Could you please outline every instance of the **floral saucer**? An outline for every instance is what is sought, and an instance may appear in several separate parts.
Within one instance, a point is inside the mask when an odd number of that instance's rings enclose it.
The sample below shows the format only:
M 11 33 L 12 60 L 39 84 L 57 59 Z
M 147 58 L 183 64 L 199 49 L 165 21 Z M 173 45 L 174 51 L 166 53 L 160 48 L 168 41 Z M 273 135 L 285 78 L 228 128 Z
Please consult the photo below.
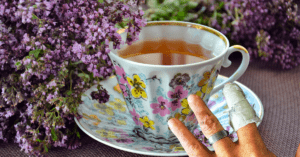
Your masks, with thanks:
M 161 144 L 148 141 L 138 136 L 134 129 L 135 123 L 131 115 L 127 109 L 123 96 L 114 75 L 101 83 L 110 96 L 109 101 L 101 104 L 97 101 L 91 99 L 90 93 L 97 90 L 96 85 L 84 93 L 87 94 L 82 97 L 83 103 L 78 108 L 78 113 L 84 117 L 80 119 L 75 119 L 78 126 L 88 135 L 98 141 L 112 147 L 126 151 L 139 154 L 157 156 L 183 156 L 187 155 L 180 143 L 176 144 Z M 234 142 L 238 140 L 237 135 L 229 124 L 229 119 L 227 111 L 228 109 L 226 102 L 221 90 L 212 96 L 211 96 L 207 105 L 212 112 L 217 117 L 221 124 L 230 134 L 229 136 Z M 257 96 L 248 88 L 240 83 L 235 82 L 241 87 L 245 94 L 247 99 L 255 111 L 258 117 L 262 120 L 264 114 L 264 110 L 261 102 Z M 199 141 L 200 141 L 210 150 L 214 150 L 205 137 L 199 127 L 192 132 Z M 219 75 L 215 83 L 217 85 L 227 79 L 227 77 Z M 258 126 L 261 123 L 257 123 Z

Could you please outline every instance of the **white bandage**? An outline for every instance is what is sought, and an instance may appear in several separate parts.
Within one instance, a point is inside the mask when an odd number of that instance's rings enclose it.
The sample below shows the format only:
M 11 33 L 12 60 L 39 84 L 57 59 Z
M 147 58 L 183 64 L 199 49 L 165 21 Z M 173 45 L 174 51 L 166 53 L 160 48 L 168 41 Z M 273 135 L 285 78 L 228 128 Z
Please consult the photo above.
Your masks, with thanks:
M 245 95 L 242 90 L 237 84 L 233 83 L 229 83 L 224 86 L 223 93 L 224 97 L 225 96 L 226 101 L 229 108 L 229 114 L 230 124 L 235 131 L 245 126 L 250 123 L 256 122 L 257 123 L 261 121 L 256 115 L 255 111 L 254 110 L 250 105 L 246 98 L 245 99 Z

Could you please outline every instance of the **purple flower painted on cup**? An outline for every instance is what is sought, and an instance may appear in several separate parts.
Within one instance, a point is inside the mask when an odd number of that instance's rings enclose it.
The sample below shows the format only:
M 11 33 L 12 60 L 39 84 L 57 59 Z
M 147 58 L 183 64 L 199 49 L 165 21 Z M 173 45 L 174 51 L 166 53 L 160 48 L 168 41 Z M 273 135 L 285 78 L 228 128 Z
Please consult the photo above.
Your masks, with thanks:
M 216 103 L 216 101 L 209 100 L 207 104 L 207 106 L 209 109 L 215 105 Z
M 188 90 L 184 90 L 183 87 L 184 86 L 179 85 L 181 86 L 177 86 L 175 89 L 175 92 L 169 91 L 167 94 L 169 98 L 178 100 L 178 101 L 186 97 L 187 97 L 188 93 Z
M 139 120 L 140 117 L 136 112 L 134 108 L 132 111 L 129 111 L 132 116 L 133 119 L 136 125 L 138 125 L 142 126 L 144 124 L 140 121 Z
M 128 137 L 129 136 L 126 132 L 121 129 L 117 129 L 115 128 L 111 130 L 112 131 L 116 134 L 121 136 L 119 137 L 125 138 L 123 137 Z
M 176 109 L 181 107 L 181 104 L 179 100 L 178 102 L 177 98 L 175 101 L 174 99 L 171 103 L 172 112 L 173 111 L 177 110 Z
M 115 66 L 116 74 L 122 77 L 119 79 L 120 83 L 125 85 L 126 83 L 127 85 L 130 90 L 131 88 L 131 87 L 128 82 L 126 78 L 126 74 L 123 68 L 119 67 L 120 66 Z
M 126 91 L 126 86 L 122 84 L 120 84 L 120 89 L 121 89 L 124 96 L 125 97 L 129 96 L 128 95 L 128 93 Z
M 125 139 L 121 138 L 119 139 L 115 139 L 116 142 L 119 143 L 129 144 L 135 142 L 130 138 L 123 138 Z
M 158 102 L 159 103 L 153 103 L 149 106 L 153 109 L 153 113 L 155 114 L 159 113 L 160 115 L 160 116 L 164 117 L 165 115 L 170 114 L 170 110 L 168 108 L 172 107 L 171 106 L 171 102 L 170 102 L 166 99 L 165 99 L 161 96 L 157 98 Z
M 202 131 L 197 128 L 198 129 L 195 129 L 193 133 L 194 133 L 194 135 L 197 139 L 201 141 L 201 143 L 207 147 L 211 146 L 208 142 L 208 140 L 205 136 Z

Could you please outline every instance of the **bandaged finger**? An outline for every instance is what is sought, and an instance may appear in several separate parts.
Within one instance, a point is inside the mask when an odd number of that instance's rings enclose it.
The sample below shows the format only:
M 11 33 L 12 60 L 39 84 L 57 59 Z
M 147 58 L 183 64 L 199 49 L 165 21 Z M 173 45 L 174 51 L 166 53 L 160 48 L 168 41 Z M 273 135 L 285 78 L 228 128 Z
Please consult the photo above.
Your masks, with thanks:
M 246 98 L 245 95 L 242 90 L 237 84 L 233 83 L 229 83 L 224 86 L 223 92 L 223 96 L 224 94 L 228 106 L 230 111 L 229 112 L 230 124 L 234 130 L 235 131 L 249 124 L 254 122 L 257 123 L 261 121 L 257 116 L 254 110 L 249 103 Z

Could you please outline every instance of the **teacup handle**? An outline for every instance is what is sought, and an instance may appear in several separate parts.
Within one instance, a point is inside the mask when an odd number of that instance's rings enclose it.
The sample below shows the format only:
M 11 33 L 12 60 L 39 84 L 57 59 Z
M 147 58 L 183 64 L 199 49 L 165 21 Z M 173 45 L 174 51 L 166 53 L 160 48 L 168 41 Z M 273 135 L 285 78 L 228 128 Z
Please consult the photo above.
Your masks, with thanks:
M 239 67 L 227 80 L 221 83 L 217 86 L 216 86 L 212 89 L 211 94 L 212 95 L 224 87 L 225 84 L 229 82 L 233 82 L 235 81 L 243 75 L 247 68 L 249 64 L 250 58 L 249 54 L 247 50 L 247 49 L 242 46 L 238 45 L 234 45 L 229 48 L 224 59 L 222 66 L 226 68 L 230 66 L 231 65 L 231 61 L 228 59 L 231 53 L 238 51 L 241 53 L 243 58 L 242 59 L 241 65 Z

